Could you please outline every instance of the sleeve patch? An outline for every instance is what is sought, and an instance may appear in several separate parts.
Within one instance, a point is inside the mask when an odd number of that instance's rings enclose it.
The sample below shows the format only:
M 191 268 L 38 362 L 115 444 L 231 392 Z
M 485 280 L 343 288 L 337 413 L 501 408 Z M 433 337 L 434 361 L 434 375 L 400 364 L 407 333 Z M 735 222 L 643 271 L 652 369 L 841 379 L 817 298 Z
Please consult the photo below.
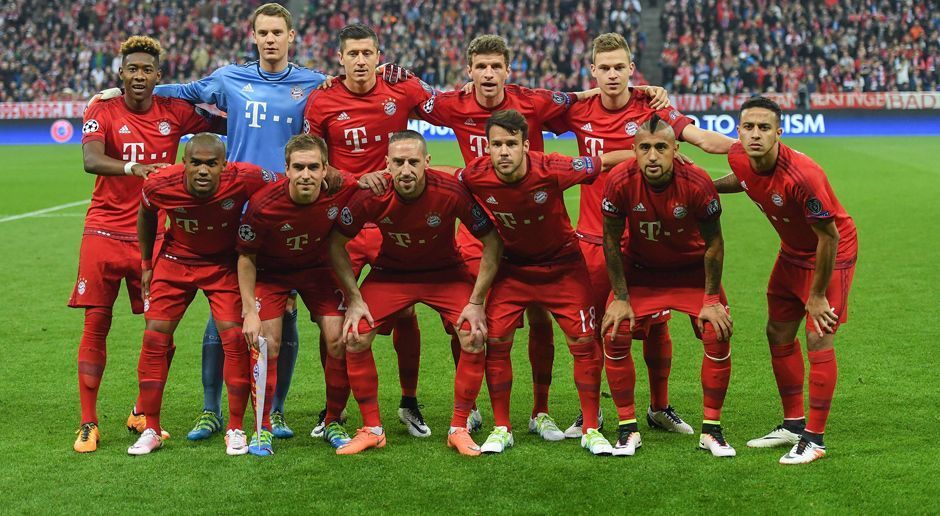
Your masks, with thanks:
M 344 207 L 341 212 L 341 216 L 340 219 L 342 224 L 348 226 L 352 225 L 353 221 L 353 217 L 351 211 L 348 207 Z
M 90 119 L 84 123 L 82 127 L 82 133 L 87 134 L 91 133 L 98 132 L 100 128 L 98 121 L 94 119 Z
M 721 208 L 718 199 L 713 199 L 706 205 L 706 215 L 711 216 L 721 212 Z
M 602 201 L 602 210 L 607 213 L 613 215 L 619 216 L 623 216 L 622 211 L 616 206 L 606 197 Z
M 249 224 L 242 224 L 238 230 L 238 235 L 241 240 L 245 242 L 251 242 L 255 240 L 256 234 L 253 229 Z

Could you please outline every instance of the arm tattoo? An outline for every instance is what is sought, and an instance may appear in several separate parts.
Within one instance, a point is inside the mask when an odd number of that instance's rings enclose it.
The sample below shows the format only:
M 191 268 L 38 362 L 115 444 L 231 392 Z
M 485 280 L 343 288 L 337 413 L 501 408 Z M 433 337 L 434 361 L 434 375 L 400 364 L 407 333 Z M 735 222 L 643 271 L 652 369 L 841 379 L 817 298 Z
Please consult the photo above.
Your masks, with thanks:
M 607 269 L 615 299 L 620 300 L 626 300 L 628 295 L 627 286 L 622 259 L 622 254 L 620 246 L 621 241 L 626 225 L 625 219 L 619 219 L 608 217 L 604 217 L 604 231 L 603 246 Z

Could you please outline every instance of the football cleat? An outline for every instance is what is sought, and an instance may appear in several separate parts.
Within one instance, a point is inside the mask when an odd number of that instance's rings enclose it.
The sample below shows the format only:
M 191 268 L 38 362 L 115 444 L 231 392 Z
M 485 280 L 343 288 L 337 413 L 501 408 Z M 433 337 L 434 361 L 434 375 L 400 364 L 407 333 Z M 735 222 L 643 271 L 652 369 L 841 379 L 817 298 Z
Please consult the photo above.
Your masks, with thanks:
M 464 428 L 457 428 L 449 433 L 447 440 L 447 447 L 454 448 L 462 455 L 469 456 L 478 456 L 482 453 L 480 448 L 473 440 L 468 430 Z
M 285 439 L 292 438 L 294 434 L 293 430 L 288 427 L 285 421 L 283 413 L 280 411 L 272 411 L 270 415 L 270 419 L 272 427 L 272 432 L 273 436 L 279 439 Z
M 418 406 L 414 408 L 398 408 L 398 415 L 400 422 L 406 426 L 409 433 L 415 437 L 429 437 L 431 434 L 431 430 L 426 424 Z
M 560 441 L 565 439 L 566 435 L 558 427 L 554 420 L 546 413 L 538 413 L 535 418 L 531 418 L 529 422 L 529 433 L 538 434 L 541 438 L 547 441 Z
M 85 453 L 97 451 L 97 446 L 100 439 L 100 435 L 98 427 L 96 423 L 90 422 L 82 424 L 78 431 L 76 433 L 78 436 L 75 441 L 73 447 L 74 450 L 79 453 Z
M 231 429 L 226 432 L 225 438 L 226 448 L 226 453 L 231 456 L 244 455 L 248 453 L 249 449 L 246 434 L 240 429 Z
M 483 426 L 483 420 L 482 416 L 480 412 L 477 408 L 471 409 L 471 411 L 467 419 L 467 428 L 470 433 L 478 432 Z
M 386 435 L 382 427 L 363 427 L 358 429 L 355 436 L 346 444 L 336 450 L 336 455 L 350 455 L 357 454 L 369 448 L 383 448 L 386 444 Z
M 253 433 L 248 448 L 248 453 L 257 456 L 269 456 L 274 454 L 273 447 L 273 435 L 269 430 L 262 428 L 260 436 L 256 433 Z
M 140 434 L 147 428 L 146 421 L 146 416 L 143 414 L 137 414 L 132 410 L 127 420 L 127 428 L 130 433 Z M 170 438 L 170 434 L 165 430 L 161 430 L 161 437 L 164 441 Z
M 128 454 L 136 456 L 148 454 L 162 447 L 163 445 L 163 439 L 152 429 L 149 428 L 144 430 L 144 431 L 138 439 L 132 446 L 128 448 Z
M 501 453 L 514 445 L 514 441 L 513 436 L 506 426 L 496 426 L 481 447 L 481 453 Z
M 583 414 L 580 412 L 575 420 L 564 432 L 565 437 L 570 439 L 581 438 L 583 433 L 582 431 L 583 421 Z M 598 429 L 599 431 L 603 430 L 604 422 L 602 409 L 599 409 L 598 416 Z
M 596 429 L 591 428 L 587 430 L 582 436 L 581 441 L 581 446 L 589 451 L 594 455 L 611 455 L 613 450 L 612 446 L 602 434 Z
M 187 439 L 193 441 L 207 439 L 213 434 L 221 431 L 223 426 L 223 422 L 220 416 L 214 412 L 206 410 L 197 417 L 194 427 L 187 435 Z
M 311 437 L 318 438 L 323 438 L 326 425 L 325 421 L 326 413 L 326 409 L 324 409 L 319 413 L 317 423 L 310 433 Z M 340 418 L 338 422 L 342 425 L 346 423 L 347 419 L 347 413 L 345 409 L 341 413 Z
M 351 440 L 351 438 L 343 426 L 338 422 L 334 421 L 327 425 L 323 433 L 323 440 L 330 444 L 333 448 L 337 449 L 348 444 Z
M 640 433 L 621 426 L 618 431 L 618 438 L 613 447 L 612 456 L 631 456 L 635 455 L 637 449 L 642 446 L 642 441 Z
M 651 427 L 682 434 L 694 434 L 693 428 L 682 420 L 670 405 L 660 411 L 653 411 L 651 407 L 648 407 L 647 418 L 647 422 Z
M 700 436 L 699 448 L 710 451 L 713 456 L 718 457 L 732 457 L 736 456 L 736 451 L 725 439 L 721 427 L 717 426 L 708 431 L 703 431 Z
M 779 459 L 779 463 L 787 465 L 806 464 L 826 456 L 826 447 L 811 442 L 801 438 L 798 443 L 794 445 L 790 451 Z
M 779 425 L 763 437 L 750 440 L 746 443 L 747 447 L 754 448 L 767 448 L 789 446 L 793 446 L 799 443 L 800 439 L 800 435 L 788 430 L 781 425 Z

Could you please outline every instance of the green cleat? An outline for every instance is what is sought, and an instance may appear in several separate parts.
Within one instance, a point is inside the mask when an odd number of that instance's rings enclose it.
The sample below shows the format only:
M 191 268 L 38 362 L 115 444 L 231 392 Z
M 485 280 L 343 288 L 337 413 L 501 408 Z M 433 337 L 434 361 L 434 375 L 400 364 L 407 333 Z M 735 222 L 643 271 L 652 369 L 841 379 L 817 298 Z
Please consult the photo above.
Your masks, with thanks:
M 204 411 L 196 420 L 194 428 L 187 434 L 187 439 L 193 441 L 207 439 L 213 434 L 221 431 L 223 426 L 223 421 L 217 414 L 211 411 Z
M 334 421 L 325 427 L 323 435 L 323 439 L 333 447 L 338 449 L 351 441 L 351 437 L 345 429 L 339 422 Z
M 266 429 L 262 429 L 260 436 L 256 433 L 252 435 L 248 449 L 249 454 L 259 456 L 269 456 L 274 454 L 273 447 L 273 433 Z
M 278 411 L 273 411 L 270 415 L 270 419 L 272 427 L 272 432 L 275 437 L 279 439 L 293 438 L 294 434 L 293 430 L 287 426 L 282 412 Z

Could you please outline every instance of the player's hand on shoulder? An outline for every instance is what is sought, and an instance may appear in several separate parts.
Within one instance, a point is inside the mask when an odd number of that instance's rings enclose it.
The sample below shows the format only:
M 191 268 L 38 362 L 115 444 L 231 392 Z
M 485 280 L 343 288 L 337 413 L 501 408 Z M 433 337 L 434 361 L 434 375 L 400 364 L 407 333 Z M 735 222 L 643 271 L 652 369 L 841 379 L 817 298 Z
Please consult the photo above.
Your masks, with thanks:
M 116 88 L 109 88 L 101 91 L 97 93 L 91 97 L 85 107 L 91 107 L 95 102 L 107 100 L 121 95 L 123 91 L 119 88 L 115 87 Z
M 360 189 L 370 189 L 376 195 L 380 195 L 384 194 L 388 187 L 388 181 L 385 175 L 388 169 L 367 173 L 358 179 L 358 185 Z
M 671 107 L 671 105 L 668 97 L 668 93 L 663 87 L 646 85 L 647 86 L 637 86 L 636 89 L 643 91 L 650 97 L 649 106 L 655 110 L 665 109 Z
M 704 305 L 701 310 L 696 322 L 700 332 L 704 332 L 704 323 L 710 322 L 720 342 L 729 340 L 733 332 L 733 322 L 730 315 L 724 306 L 720 304 L 711 304 L 709 305 Z
M 160 169 L 167 167 L 170 164 L 166 163 L 146 164 L 137 163 L 132 166 L 130 170 L 132 175 L 146 179 L 153 173 Z
M 409 70 L 395 63 L 387 63 L 376 68 L 376 72 L 380 74 L 385 82 L 391 84 L 406 81 L 415 75 Z
M 602 321 L 601 334 L 604 339 L 609 329 L 611 333 L 611 338 L 616 338 L 621 323 L 629 321 L 629 331 L 632 332 L 635 322 L 635 316 L 629 300 L 624 300 L 614 299 L 608 306 Z
M 825 295 L 818 295 L 810 293 L 805 308 L 809 318 L 813 321 L 816 334 L 820 337 L 833 333 L 835 328 L 838 323 L 838 317 L 830 305 Z
M 465 94 L 471 94 L 474 90 L 474 83 L 472 82 L 467 82 L 460 90 L 461 92 Z
M 324 178 L 324 183 L 323 188 L 328 195 L 332 195 L 337 193 L 342 188 L 344 180 L 340 171 L 330 165 L 327 165 L 326 170 L 326 175 Z
M 694 164 L 694 161 L 688 156 L 679 152 L 675 152 L 675 158 L 682 164 L 686 165 L 690 164 Z
M 317 86 L 316 90 L 324 90 L 329 88 L 332 86 L 333 82 L 336 78 L 336 76 L 329 75 L 325 75 L 323 81 Z

